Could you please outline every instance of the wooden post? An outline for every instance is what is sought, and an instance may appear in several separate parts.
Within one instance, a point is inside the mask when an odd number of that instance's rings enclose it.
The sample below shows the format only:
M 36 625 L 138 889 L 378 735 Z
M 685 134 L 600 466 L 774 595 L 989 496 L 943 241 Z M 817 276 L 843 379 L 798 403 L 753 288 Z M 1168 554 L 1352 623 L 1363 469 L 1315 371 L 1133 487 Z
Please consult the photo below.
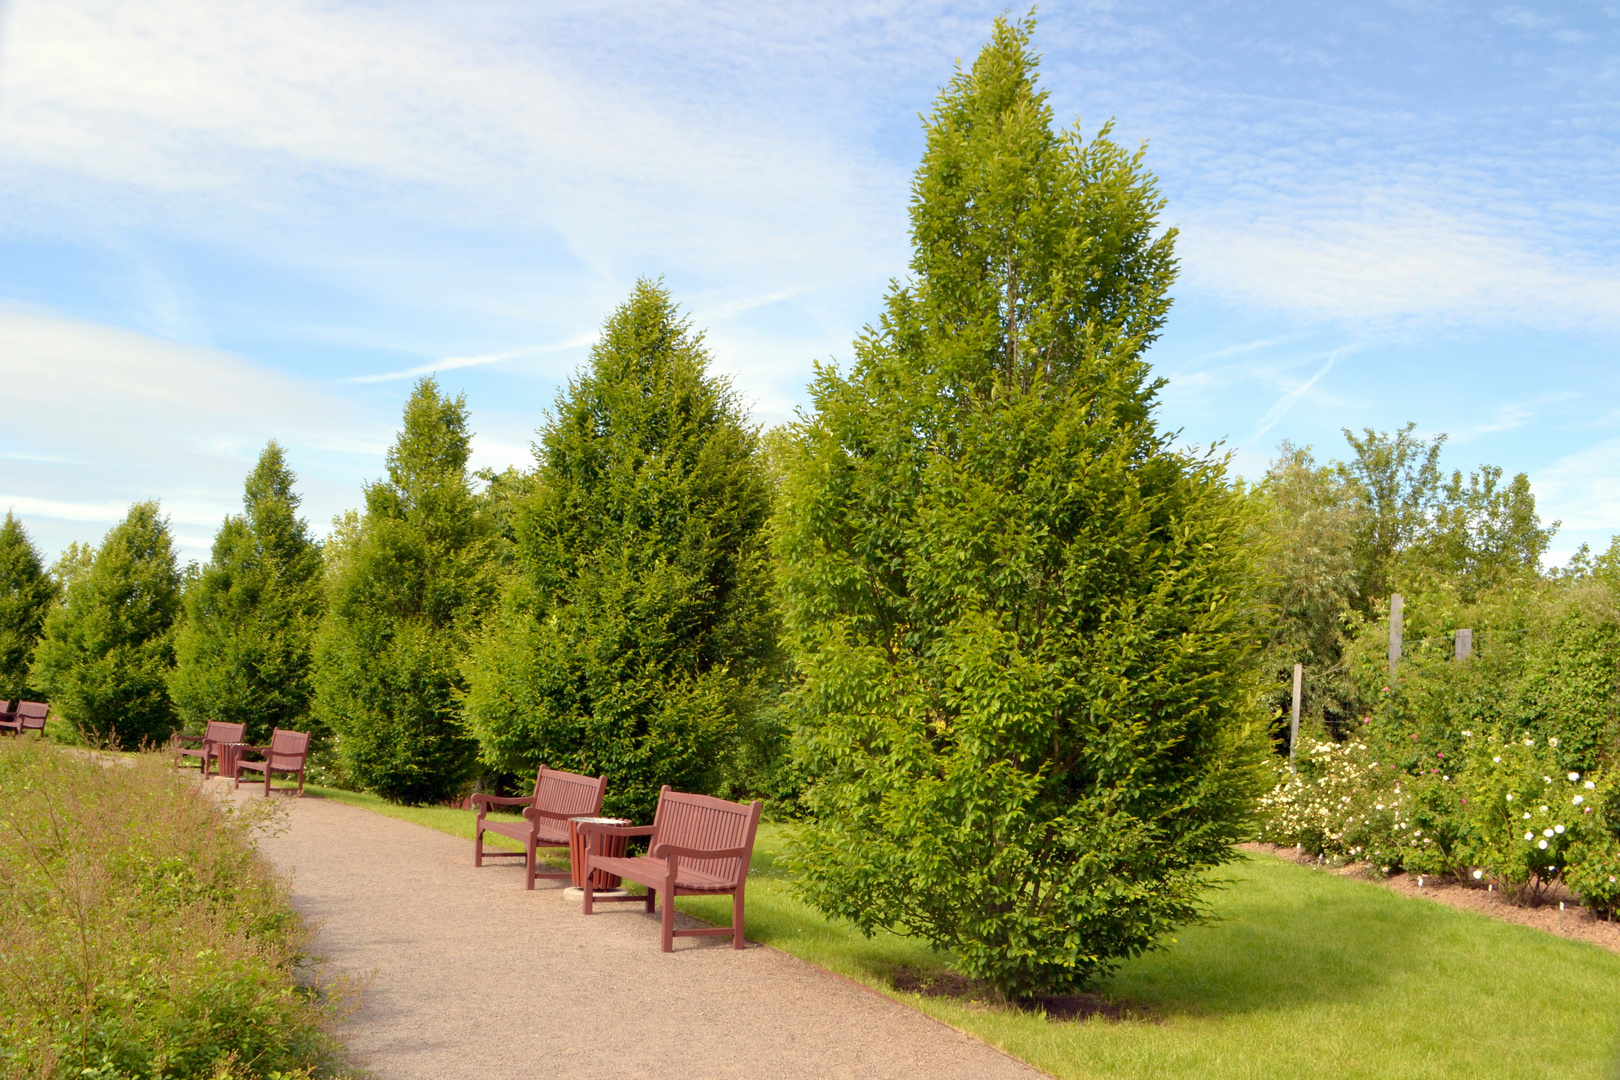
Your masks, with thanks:
M 1467 628 L 1455 630 L 1455 659 L 1460 662 L 1468 659 L 1473 652 L 1472 630 Z
M 1290 766 L 1291 772 L 1297 772 L 1295 757 L 1299 729 L 1302 683 L 1302 664 L 1296 663 L 1293 668 L 1293 683 L 1289 755 Z
M 1390 598 L 1390 620 L 1388 656 L 1388 667 L 1390 675 L 1394 676 L 1401 658 L 1402 652 L 1403 596 L 1399 594 L 1392 594 Z

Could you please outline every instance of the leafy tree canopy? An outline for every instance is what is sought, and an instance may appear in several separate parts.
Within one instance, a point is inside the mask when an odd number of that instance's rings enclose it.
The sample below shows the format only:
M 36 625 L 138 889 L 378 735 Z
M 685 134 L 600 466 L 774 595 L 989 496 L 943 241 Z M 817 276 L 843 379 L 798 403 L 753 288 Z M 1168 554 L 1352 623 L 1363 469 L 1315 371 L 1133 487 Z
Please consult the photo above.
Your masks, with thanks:
M 8 511 L 0 528 L 0 700 L 13 700 L 34 694 L 29 685 L 29 672 L 46 615 L 57 598 L 58 590 L 21 523 Z
M 388 478 L 365 486 L 365 513 L 340 520 L 326 546 L 328 610 L 316 638 L 315 715 L 336 734 L 342 762 L 357 782 L 393 801 L 416 804 L 440 801 L 464 791 L 475 763 L 476 745 L 462 729 L 457 698 L 464 688 L 458 669 L 466 642 L 493 597 L 494 522 L 466 472 L 470 441 L 464 396 L 444 397 L 431 377 L 418 382 L 405 408 L 403 429 L 387 456 Z
M 176 667 L 169 688 L 183 722 L 199 729 L 209 720 L 246 723 L 248 742 L 264 744 L 273 728 L 307 729 L 310 709 L 312 640 L 324 602 L 320 549 L 297 512 L 300 501 L 281 446 L 271 440 L 245 482 L 243 514 L 227 517 L 215 538 L 210 559 L 185 591 L 185 617 L 176 633 Z
M 526 773 L 542 763 L 609 777 L 606 807 L 613 813 L 649 821 L 661 784 L 698 792 L 713 790 L 738 743 L 757 721 L 758 703 L 774 649 L 764 534 L 770 494 L 743 406 L 725 381 L 708 375 L 709 353 L 660 285 L 644 280 L 607 321 L 586 370 L 561 393 L 536 446 L 538 470 L 528 479 L 502 478 L 491 490 L 508 500 L 516 563 L 497 615 L 468 658 L 467 718 L 488 765 Z
M 809 901 L 870 931 L 893 926 L 955 951 L 965 970 L 1016 996 L 1071 987 L 1098 976 L 1196 914 L 1205 869 L 1226 860 L 1251 817 L 1261 745 L 1257 645 L 1245 508 L 1216 460 L 1179 453 L 1154 424 L 1155 381 L 1144 358 L 1169 309 L 1175 232 L 1159 228 L 1162 199 L 1141 158 L 1110 139 L 1056 131 L 1028 44 L 1033 23 L 998 20 L 991 43 L 945 88 L 926 124 L 927 147 L 912 189 L 913 283 L 892 289 L 880 325 L 859 338 L 850 375 L 821 367 L 812 388 L 814 406 L 787 457 L 775 530 L 785 631 L 802 683 L 794 698 L 815 821 L 796 853 Z
M 63 602 L 48 613 L 32 670 L 31 681 L 46 691 L 56 713 L 89 733 L 130 747 L 167 738 L 176 726 L 175 712 L 166 688 L 173 661 L 172 629 L 181 609 L 181 575 L 177 567 L 169 525 L 156 501 L 134 503 L 125 519 L 109 531 L 91 559 L 87 549 L 72 547 L 56 568 L 64 581 Z

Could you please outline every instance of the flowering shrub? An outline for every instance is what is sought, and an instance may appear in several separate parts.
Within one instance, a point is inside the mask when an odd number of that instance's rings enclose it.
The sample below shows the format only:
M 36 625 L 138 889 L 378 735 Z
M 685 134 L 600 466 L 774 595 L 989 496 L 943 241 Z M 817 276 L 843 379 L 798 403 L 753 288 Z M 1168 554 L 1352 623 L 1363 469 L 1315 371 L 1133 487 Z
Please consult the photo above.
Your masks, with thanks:
M 1473 862 L 1516 902 L 1538 902 L 1545 890 L 1565 872 L 1571 847 L 1580 835 L 1591 833 L 1586 821 L 1592 809 L 1584 782 L 1578 772 L 1559 773 L 1557 739 L 1541 740 L 1531 736 L 1502 736 L 1494 734 L 1474 739 L 1469 750 L 1465 786 L 1467 792 L 1464 816 Z
M 1336 861 L 1363 861 L 1387 874 L 1399 870 L 1492 882 L 1515 902 L 1535 904 L 1561 878 L 1596 912 L 1620 910 L 1620 841 L 1611 822 L 1620 823 L 1620 794 L 1615 795 L 1615 813 L 1606 812 L 1615 784 L 1574 771 L 1561 771 L 1558 740 L 1524 735 L 1483 734 L 1466 728 L 1455 737 L 1460 751 L 1407 752 L 1398 765 L 1385 760 L 1390 746 L 1355 740 L 1344 743 L 1302 741 L 1295 775 L 1277 762 L 1277 786 L 1261 800 L 1262 840 L 1292 845 Z

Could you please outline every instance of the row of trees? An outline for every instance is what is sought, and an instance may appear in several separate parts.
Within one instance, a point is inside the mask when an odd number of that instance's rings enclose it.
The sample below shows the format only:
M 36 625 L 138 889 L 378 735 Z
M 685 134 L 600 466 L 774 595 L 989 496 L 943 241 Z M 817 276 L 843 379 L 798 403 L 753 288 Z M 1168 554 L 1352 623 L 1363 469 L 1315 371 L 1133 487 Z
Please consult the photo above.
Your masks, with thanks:
M 243 512 L 223 521 L 207 564 L 179 569 L 167 523 L 155 501 L 137 504 L 95 549 L 74 544 L 48 574 L 15 519 L 8 516 L 0 546 L 8 576 L 5 677 L 16 695 L 38 687 L 67 722 L 127 746 L 159 741 L 177 728 L 218 720 L 246 723 L 250 740 L 262 740 L 274 726 L 318 730 L 340 775 L 398 802 L 425 804 L 461 794 L 481 773 L 492 782 L 548 764 L 610 774 L 610 810 L 645 815 L 662 784 L 712 791 L 758 775 L 757 733 L 781 683 L 765 535 L 772 495 L 757 435 L 727 383 L 708 374 L 709 355 L 661 287 L 645 280 L 608 322 L 587 371 L 563 391 L 541 435 L 533 471 L 471 475 L 466 404 L 423 379 L 411 394 L 384 478 L 365 487 L 364 508 L 341 517 L 323 546 L 310 536 L 281 447 L 270 442 L 245 484 Z
M 1325 466 L 1289 447 L 1256 486 L 1233 481 L 1219 456 L 1183 450 L 1155 421 L 1158 381 L 1145 360 L 1169 313 L 1176 231 L 1159 226 L 1164 202 L 1140 152 L 1056 126 L 1029 46 L 1033 23 L 998 20 L 991 43 L 947 84 L 926 123 L 926 151 L 913 186 L 911 279 L 891 289 L 880 320 L 857 340 L 850 369 L 818 368 L 807 413 L 763 439 L 662 287 L 639 282 L 541 428 L 532 469 L 470 475 L 466 405 L 425 379 L 414 388 L 384 476 L 319 545 L 298 516 L 292 476 L 273 442 L 248 480 L 243 513 L 225 520 L 207 566 L 180 571 L 158 506 L 138 503 L 95 551 L 73 546 L 48 576 L 11 518 L 0 535 L 6 679 L 46 690 L 62 717 L 130 743 L 211 718 L 316 729 L 346 778 L 401 802 L 431 802 L 547 764 L 610 775 L 608 811 L 645 820 L 660 786 L 781 796 L 808 819 L 794 857 L 806 898 L 869 932 L 892 926 L 954 952 L 965 970 L 1014 997 L 1084 984 L 1197 914 L 1205 875 L 1253 828 L 1280 669 L 1306 659 L 1324 723 L 1343 723 L 1359 707 L 1347 660 L 1391 586 L 1420 578 L 1470 597 L 1536 571 L 1547 540 L 1522 477 L 1503 487 L 1495 470 L 1443 480 L 1434 444 L 1403 432 L 1352 438 L 1352 459 Z

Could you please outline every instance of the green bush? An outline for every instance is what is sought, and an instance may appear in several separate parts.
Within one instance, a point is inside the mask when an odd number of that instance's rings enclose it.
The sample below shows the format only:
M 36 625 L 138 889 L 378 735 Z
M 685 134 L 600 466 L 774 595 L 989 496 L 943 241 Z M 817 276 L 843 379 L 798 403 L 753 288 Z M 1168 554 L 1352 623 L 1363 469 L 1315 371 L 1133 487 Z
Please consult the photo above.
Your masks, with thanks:
M 154 754 L 118 759 L 10 739 L 0 743 L 0 924 L 0 1078 L 7 1080 L 209 1080 L 332 1075 L 342 1067 L 330 1026 L 342 1009 L 339 997 L 315 990 L 301 964 L 305 932 L 278 877 L 252 847 L 252 834 L 263 819 L 262 802 L 247 813 L 222 807 Z
M 124 520 L 110 530 L 86 566 L 88 552 L 72 549 L 62 565 L 66 580 L 61 602 L 49 612 L 35 657 L 30 681 L 46 691 L 54 711 L 66 721 L 97 738 L 114 739 L 126 748 L 166 739 L 176 727 L 176 715 L 166 686 L 173 664 L 172 628 L 181 608 L 180 583 L 169 526 L 155 501 L 135 503 Z
M 606 811 L 649 821 L 661 785 L 710 793 L 730 779 L 731 792 L 770 776 L 772 717 L 766 710 L 776 649 L 764 531 L 770 495 L 756 437 L 735 394 L 723 381 L 707 374 L 708 354 L 662 288 L 644 280 L 607 322 L 586 371 L 557 398 L 555 414 L 539 434 L 537 471 L 513 497 L 514 566 L 498 610 L 466 663 L 466 717 L 487 765 L 510 772 L 529 773 L 540 763 L 608 776 Z
M 299 502 L 280 445 L 269 442 L 245 484 L 244 513 L 227 518 L 215 538 L 211 558 L 184 590 L 184 617 L 175 635 L 176 666 L 168 686 L 182 721 L 198 732 L 210 720 L 245 723 L 247 742 L 264 745 L 274 728 L 307 729 L 311 695 L 312 640 L 324 602 L 320 551 L 296 513 Z
M 365 787 L 397 803 L 437 803 L 465 792 L 475 767 L 477 746 L 462 726 L 458 697 L 465 689 L 459 668 L 468 640 L 494 595 L 494 523 L 486 505 L 474 494 L 466 468 L 470 442 L 464 398 L 442 397 L 432 379 L 420 380 L 405 408 L 404 427 L 387 457 L 388 478 L 365 487 L 366 510 L 339 521 L 325 547 L 328 608 L 315 640 L 315 716 L 333 732 L 343 772 Z
M 1216 460 L 1181 453 L 1153 421 L 1157 387 L 1143 355 L 1164 322 L 1174 270 L 1173 233 L 1159 230 L 1160 198 L 1140 159 L 1107 138 L 1056 132 L 1028 50 L 1029 25 L 997 21 L 993 40 L 941 95 L 927 125 L 927 149 L 912 190 L 913 284 L 891 292 L 881 324 L 857 341 L 853 371 L 817 370 L 812 405 L 786 453 L 775 535 L 783 619 L 801 683 L 792 696 L 813 821 L 795 848 L 805 898 L 868 932 L 892 926 L 954 952 L 965 972 L 1014 997 L 1073 987 L 1100 976 L 1198 914 L 1206 870 L 1232 858 L 1231 843 L 1250 833 L 1263 749 L 1247 509 Z

